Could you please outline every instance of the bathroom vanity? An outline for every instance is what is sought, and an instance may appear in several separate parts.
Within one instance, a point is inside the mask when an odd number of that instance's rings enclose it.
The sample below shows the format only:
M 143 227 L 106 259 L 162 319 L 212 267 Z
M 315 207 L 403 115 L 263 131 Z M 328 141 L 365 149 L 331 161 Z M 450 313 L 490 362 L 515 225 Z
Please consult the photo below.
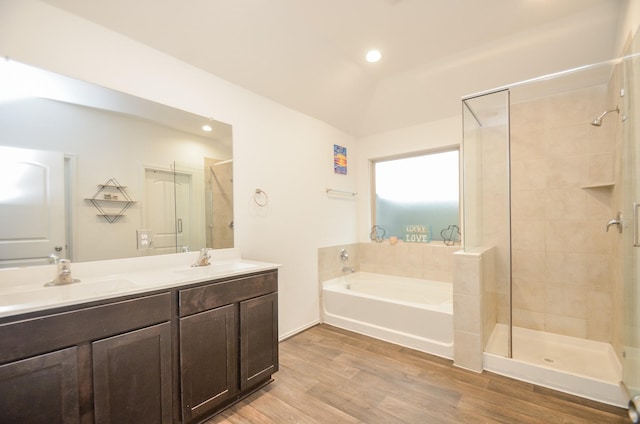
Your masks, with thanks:
M 44 289 L 31 292 L 22 284 L 17 285 L 21 291 L 7 289 L 7 279 L 18 274 L 0 272 L 1 298 L 8 292 L 0 307 L 0 423 L 46 422 L 51 423 L 189 423 L 202 421 L 272 381 L 270 376 L 278 370 L 277 290 L 278 280 L 278 265 L 234 260 L 199 268 L 173 264 L 165 269 L 155 267 L 151 272 L 131 266 L 136 260 L 128 259 L 124 272 L 101 283 L 100 287 L 116 281 L 117 290 L 94 296 L 78 285 L 77 296 L 70 295 L 64 300 L 55 297 L 59 288 L 72 294 L 74 287 L 46 287 L 45 295 L 59 300 L 10 305 L 6 299 L 17 299 L 16 292 L 39 299 Z M 159 259 L 142 258 L 142 268 Z M 177 260 L 182 260 L 181 255 L 165 255 Z M 81 280 L 83 272 L 74 272 Z M 85 275 L 90 274 L 90 266 L 85 269 Z

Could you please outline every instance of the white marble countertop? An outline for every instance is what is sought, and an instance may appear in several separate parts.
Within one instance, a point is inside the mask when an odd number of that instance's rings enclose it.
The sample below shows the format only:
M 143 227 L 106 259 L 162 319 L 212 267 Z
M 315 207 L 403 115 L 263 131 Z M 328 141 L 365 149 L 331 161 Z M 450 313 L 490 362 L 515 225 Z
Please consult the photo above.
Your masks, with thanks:
M 14 315 L 130 295 L 177 287 L 184 285 L 276 269 L 281 265 L 242 259 L 239 249 L 209 250 L 211 257 L 209 266 L 195 267 L 191 266 L 199 256 L 199 252 L 193 252 L 70 264 L 72 277 L 81 281 L 76 283 L 46 287 L 45 284 L 56 277 L 57 269 L 56 265 L 0 269 L 0 318 Z

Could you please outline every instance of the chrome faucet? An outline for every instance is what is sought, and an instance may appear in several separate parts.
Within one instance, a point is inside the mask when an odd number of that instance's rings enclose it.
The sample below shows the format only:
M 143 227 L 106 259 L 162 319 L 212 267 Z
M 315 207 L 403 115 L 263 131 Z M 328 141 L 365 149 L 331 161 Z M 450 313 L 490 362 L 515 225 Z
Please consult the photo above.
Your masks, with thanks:
M 194 267 L 205 266 L 206 266 L 210 265 L 209 258 L 210 260 L 210 256 L 208 253 L 208 249 L 203 247 L 200 251 L 200 255 L 196 262 L 190 266 Z
M 57 263 L 57 277 L 53 280 L 45 284 L 45 286 L 49 286 L 62 285 L 80 282 L 80 279 L 74 279 L 71 274 L 70 263 L 72 262 L 68 259 L 59 259 Z
M 354 273 L 356 271 L 354 267 L 351 267 L 346 266 L 342 267 L 342 272 L 347 272 Z

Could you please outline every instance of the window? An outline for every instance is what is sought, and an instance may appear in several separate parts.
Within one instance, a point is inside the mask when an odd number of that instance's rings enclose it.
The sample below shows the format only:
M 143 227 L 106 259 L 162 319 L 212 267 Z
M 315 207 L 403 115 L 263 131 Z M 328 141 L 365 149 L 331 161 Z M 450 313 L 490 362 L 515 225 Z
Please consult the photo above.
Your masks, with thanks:
M 451 233 L 451 225 L 459 226 L 459 151 L 456 149 L 391 160 L 380 160 L 374 162 L 375 205 L 373 222 L 384 229 L 385 237 L 395 236 L 404 241 L 427 242 L 427 231 L 429 240 L 443 240 L 442 231 Z

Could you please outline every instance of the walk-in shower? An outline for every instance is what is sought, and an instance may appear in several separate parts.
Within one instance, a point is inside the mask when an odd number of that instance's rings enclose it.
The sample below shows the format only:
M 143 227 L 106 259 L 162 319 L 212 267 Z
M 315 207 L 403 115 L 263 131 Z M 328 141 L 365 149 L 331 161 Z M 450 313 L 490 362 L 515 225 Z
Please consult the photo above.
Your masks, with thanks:
M 622 379 L 631 395 L 640 391 L 638 328 L 638 282 L 634 244 L 630 238 L 635 230 L 631 218 L 637 216 L 635 187 L 638 177 L 637 154 L 629 154 L 639 142 L 632 119 L 623 121 L 622 117 L 637 116 L 631 96 L 639 96 L 637 58 L 631 57 L 540 78 L 463 98 L 464 228 L 466 250 L 493 247 L 492 280 L 482 282 L 484 368 L 542 385 L 625 407 L 629 395 L 619 383 Z M 606 225 L 620 210 L 625 232 L 606 232 Z M 635 64 L 635 74 L 626 68 Z

